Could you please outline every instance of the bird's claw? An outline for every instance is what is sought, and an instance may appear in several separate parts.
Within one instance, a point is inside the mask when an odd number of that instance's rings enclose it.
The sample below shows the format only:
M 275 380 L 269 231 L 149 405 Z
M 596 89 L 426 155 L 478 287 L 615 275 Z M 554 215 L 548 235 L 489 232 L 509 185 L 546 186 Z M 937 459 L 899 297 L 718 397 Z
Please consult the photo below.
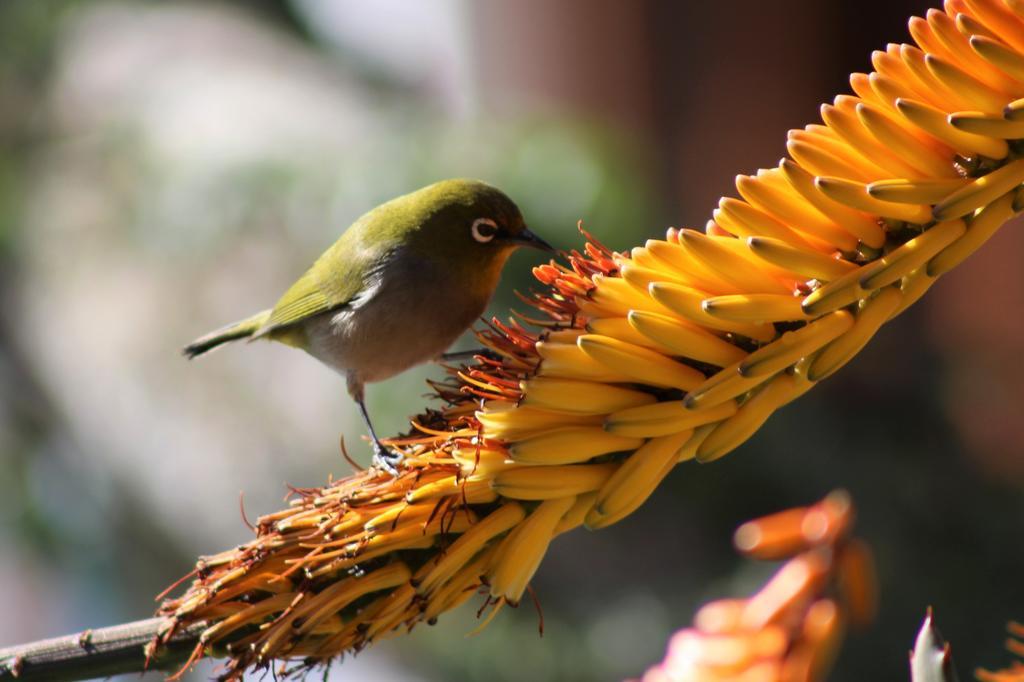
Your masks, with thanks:
M 449 362 L 455 360 L 459 360 L 467 358 L 471 358 L 477 355 L 489 355 L 492 353 L 489 349 L 481 347 L 480 348 L 442 353 L 437 359 L 442 362 Z
M 395 451 L 388 451 L 380 442 L 375 442 L 373 446 L 374 453 L 372 460 L 372 466 L 385 472 L 394 477 L 398 476 L 398 465 L 403 461 L 404 456 L 401 452 Z

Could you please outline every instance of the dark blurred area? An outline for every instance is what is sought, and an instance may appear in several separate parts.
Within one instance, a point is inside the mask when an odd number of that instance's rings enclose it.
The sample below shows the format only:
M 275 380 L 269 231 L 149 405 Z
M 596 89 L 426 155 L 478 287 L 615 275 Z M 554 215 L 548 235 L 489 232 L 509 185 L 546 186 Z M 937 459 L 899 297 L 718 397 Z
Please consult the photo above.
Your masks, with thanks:
M 0 646 L 148 616 L 154 595 L 190 568 L 196 556 L 237 544 L 250 536 L 236 509 L 241 489 L 251 518 L 279 507 L 286 483 L 312 486 L 349 471 L 336 446 L 341 433 L 363 463 L 362 427 L 340 379 L 300 353 L 267 344 L 243 346 L 188 365 L 177 349 L 197 334 L 266 306 L 358 215 L 384 200 L 444 177 L 473 176 L 498 184 L 519 202 L 532 228 L 563 249 L 580 244 L 576 220 L 613 248 L 626 249 L 675 225 L 703 227 L 720 195 L 733 193 L 733 176 L 777 164 L 788 129 L 818 121 L 817 105 L 847 91 L 849 72 L 870 70 L 870 51 L 908 40 L 906 20 L 931 5 L 908 1 L 733 3 L 563 1 L 272 0 L 201 3 L 71 0 L 0 1 L 0 615 Z M 476 623 L 470 606 L 334 668 L 331 679 L 454 680 L 611 680 L 641 673 L 704 600 L 753 591 L 770 569 L 737 560 L 730 546 L 731 531 L 745 519 L 818 499 L 835 486 L 849 489 L 859 509 L 858 532 L 877 553 L 882 594 L 878 623 L 867 632 L 850 632 L 832 680 L 907 680 L 907 650 L 929 604 L 965 675 L 976 665 L 1001 666 L 1004 621 L 1023 618 L 1024 363 L 1019 362 L 1024 302 L 1021 225 L 1012 223 L 917 305 L 892 323 L 843 371 L 779 414 L 741 450 L 712 465 L 680 466 L 644 508 L 607 531 L 577 531 L 555 542 L 534 583 L 545 613 L 543 640 L 531 606 L 503 613 L 488 629 L 466 641 Z M 425 379 L 439 370 L 425 367 L 367 390 L 380 431 L 397 433 L 424 404 Z M 494 315 L 519 305 L 512 291 L 530 289 L 534 253 L 521 253 L 507 269 Z

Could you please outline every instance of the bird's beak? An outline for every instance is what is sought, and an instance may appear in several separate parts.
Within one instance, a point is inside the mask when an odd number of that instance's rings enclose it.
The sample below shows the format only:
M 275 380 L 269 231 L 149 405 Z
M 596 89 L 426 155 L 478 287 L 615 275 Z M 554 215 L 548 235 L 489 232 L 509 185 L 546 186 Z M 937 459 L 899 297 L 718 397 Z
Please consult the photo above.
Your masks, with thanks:
M 520 233 L 509 238 L 509 241 L 519 246 L 525 246 L 552 253 L 556 253 L 556 250 L 544 240 L 528 229 L 524 228 Z

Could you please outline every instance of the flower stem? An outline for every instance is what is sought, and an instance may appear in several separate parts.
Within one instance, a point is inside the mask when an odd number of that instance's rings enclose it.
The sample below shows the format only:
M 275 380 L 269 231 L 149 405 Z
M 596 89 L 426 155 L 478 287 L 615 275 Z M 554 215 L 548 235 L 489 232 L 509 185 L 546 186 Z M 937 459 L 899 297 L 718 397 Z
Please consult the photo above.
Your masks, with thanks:
M 101 678 L 123 673 L 142 672 L 147 669 L 144 647 L 153 641 L 165 619 L 152 618 L 94 630 L 86 630 L 80 633 L 0 649 L 0 682 L 17 680 L 18 682 L 78 680 Z M 194 626 L 175 634 L 167 644 L 161 647 L 149 665 L 148 669 L 163 669 L 185 662 L 197 642 L 202 627 Z

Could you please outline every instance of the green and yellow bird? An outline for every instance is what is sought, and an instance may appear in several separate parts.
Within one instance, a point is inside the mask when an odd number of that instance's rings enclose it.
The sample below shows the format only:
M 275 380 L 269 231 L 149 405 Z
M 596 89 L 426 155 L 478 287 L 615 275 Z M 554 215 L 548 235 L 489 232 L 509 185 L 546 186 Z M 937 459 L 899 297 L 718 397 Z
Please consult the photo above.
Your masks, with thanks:
M 420 363 L 439 357 L 484 311 L 497 286 L 504 263 L 517 247 L 528 246 L 553 252 L 553 248 L 527 228 L 516 204 L 498 189 L 477 180 L 453 179 L 442 181 L 384 203 L 361 217 L 287 290 L 274 307 L 206 335 L 185 347 L 184 354 L 191 359 L 227 342 L 243 339 L 268 339 L 299 348 L 346 376 L 348 392 L 358 405 L 373 442 L 374 465 L 394 473 L 402 454 L 387 452 L 376 435 L 364 403 L 364 384 L 384 380 Z

